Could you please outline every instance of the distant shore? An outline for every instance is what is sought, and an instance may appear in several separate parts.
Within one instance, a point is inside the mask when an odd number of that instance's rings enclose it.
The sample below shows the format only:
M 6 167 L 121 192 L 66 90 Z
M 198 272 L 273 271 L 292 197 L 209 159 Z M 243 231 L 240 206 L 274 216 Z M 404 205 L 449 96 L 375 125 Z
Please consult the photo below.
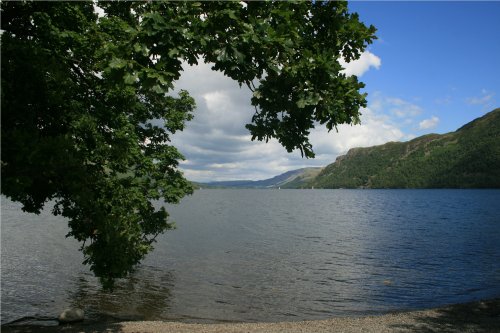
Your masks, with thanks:
M 1 331 L 5 333 L 54 332 L 77 333 L 75 332 L 92 333 L 104 332 L 111 333 L 155 333 L 159 332 L 166 333 L 172 332 L 179 333 L 195 332 L 210 333 L 237 333 L 241 332 L 256 333 L 272 333 L 339 332 L 349 333 L 360 332 L 376 333 L 397 332 L 417 332 L 476 333 L 500 333 L 500 298 L 447 306 L 434 309 L 386 314 L 379 316 L 351 317 L 343 317 L 312 321 L 265 323 L 235 323 L 213 324 L 190 324 L 178 322 L 147 321 L 111 323 L 85 323 L 47 327 L 33 326 L 3 326 Z

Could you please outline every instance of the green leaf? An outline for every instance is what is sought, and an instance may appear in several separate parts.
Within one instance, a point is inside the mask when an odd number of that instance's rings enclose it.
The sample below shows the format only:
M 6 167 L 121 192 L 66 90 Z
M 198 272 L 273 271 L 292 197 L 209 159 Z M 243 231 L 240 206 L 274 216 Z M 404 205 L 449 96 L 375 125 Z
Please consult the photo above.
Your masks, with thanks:
M 116 58 L 117 57 L 113 58 L 112 59 L 109 63 L 109 67 L 114 69 L 118 69 L 123 68 L 127 65 L 127 61 L 122 59 Z
M 125 84 L 131 85 L 129 84 L 134 84 L 138 78 L 138 76 L 134 73 L 135 74 L 126 73 L 124 76 L 124 80 Z
M 168 55 L 170 58 L 174 58 L 181 53 L 179 51 L 177 48 L 175 48 L 171 49 L 168 53 Z
M 155 85 L 150 89 L 154 92 L 158 94 L 164 94 L 165 92 L 165 90 L 159 85 Z
M 40 3 L 32 1 L 4 1 L 2 5 L 2 42 L 1 81 L 2 129 L 1 133 L 2 169 L 1 193 L 21 203 L 25 211 L 39 213 L 47 202 L 54 199 L 58 208 L 53 211 L 69 220 L 70 234 L 83 244 L 84 261 L 107 288 L 111 288 L 115 279 L 126 276 L 151 248 L 153 237 L 171 227 L 167 213 L 151 203 L 161 195 L 166 202 L 176 203 L 193 189 L 177 168 L 182 155 L 170 144 L 171 134 L 183 129 L 193 115 L 195 101 L 185 90 L 175 97 L 169 93 L 183 70 L 181 59 L 192 65 L 201 59 L 240 84 L 247 84 L 254 92 L 250 102 L 256 108 L 251 123 L 246 126 L 253 139 L 265 141 L 276 138 L 288 152 L 298 150 L 306 159 L 315 156 L 307 137 L 315 124 L 320 123 L 331 129 L 340 124 L 353 124 L 359 121 L 359 108 L 366 105 L 366 95 L 359 92 L 364 86 L 357 78 L 343 75 L 338 61 L 341 51 L 346 61 L 357 59 L 374 37 L 375 28 L 363 25 L 358 16 L 350 14 L 346 2 L 254 2 L 245 9 L 239 2 L 168 2 L 164 1 L 130 2 L 98 2 L 108 15 L 100 19 L 94 14 L 94 2 L 74 1 Z M 161 119 L 165 126 L 152 126 L 151 119 Z

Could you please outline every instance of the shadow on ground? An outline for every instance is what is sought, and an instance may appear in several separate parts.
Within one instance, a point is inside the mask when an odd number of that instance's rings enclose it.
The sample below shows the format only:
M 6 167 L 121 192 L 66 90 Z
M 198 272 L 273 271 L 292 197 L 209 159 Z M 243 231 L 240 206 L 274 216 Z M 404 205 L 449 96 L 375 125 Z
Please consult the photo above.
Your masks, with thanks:
M 391 325 L 391 329 L 397 332 L 434 333 L 456 333 L 460 332 L 467 333 L 500 333 L 500 299 L 494 299 L 492 300 L 482 301 L 464 304 L 454 305 L 438 309 L 426 315 L 416 315 L 413 323 L 409 324 L 402 323 Z
M 377 317 L 364 317 L 359 320 L 347 318 L 339 318 L 338 322 L 318 321 L 316 325 L 312 321 L 310 327 L 299 324 L 297 326 L 289 325 L 273 327 L 269 326 L 271 332 L 286 332 L 290 330 L 294 332 L 339 332 L 410 333 L 500 333 L 500 299 L 496 299 L 465 304 L 454 305 L 436 309 L 395 314 Z M 1 329 L 1 333 L 47 333 L 51 332 L 60 333 L 109 333 L 140 332 L 135 328 L 126 327 L 119 323 L 108 318 L 102 321 L 90 322 L 83 322 L 72 325 L 49 326 L 19 325 L 4 325 Z M 264 332 L 260 323 L 243 326 L 233 327 L 229 325 L 225 330 L 223 326 L 203 326 L 204 328 L 209 327 L 208 332 Z M 192 327 L 185 327 L 179 331 L 186 332 L 194 331 Z M 169 327 L 169 331 L 175 332 L 176 328 Z
M 104 332 L 109 333 L 119 333 L 123 332 L 121 323 L 114 323 L 86 324 L 80 323 L 82 324 L 73 324 L 54 326 L 47 326 L 25 325 L 2 326 L 1 331 L 3 333 L 72 333 L 100 333 Z

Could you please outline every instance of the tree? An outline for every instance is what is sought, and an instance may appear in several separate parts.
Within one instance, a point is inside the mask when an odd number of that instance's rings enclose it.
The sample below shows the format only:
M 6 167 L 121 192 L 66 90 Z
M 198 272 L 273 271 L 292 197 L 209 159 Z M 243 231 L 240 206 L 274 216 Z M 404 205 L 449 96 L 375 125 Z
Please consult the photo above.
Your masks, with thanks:
M 183 63 L 195 64 L 201 61 L 213 63 L 213 69 L 220 71 L 253 91 L 251 102 L 255 107 L 252 123 L 247 125 L 253 140 L 277 139 L 290 152 L 297 149 L 307 158 L 315 156 L 308 138 L 309 130 L 319 123 L 331 130 L 339 124 L 359 122 L 359 108 L 366 105 L 365 95 L 359 91 L 365 86 L 356 77 L 343 74 L 339 59 L 354 61 L 374 38 L 375 28 L 365 26 L 355 13 L 349 13 L 346 2 L 130 2 L 102 2 L 98 4 L 106 14 L 99 18 L 92 2 L 2 2 L 1 78 L 2 88 L 2 141 L 1 145 L 2 193 L 23 205 L 25 212 L 38 213 L 50 199 L 55 203 L 53 213 L 68 217 L 71 235 L 81 242 L 85 262 L 106 287 L 112 287 L 114 279 L 124 277 L 151 249 L 157 235 L 173 227 L 164 208 L 156 209 L 151 201 L 162 199 L 174 204 L 193 189 L 177 168 L 182 155 L 170 143 L 171 134 L 182 130 L 193 115 L 196 103 L 185 90 L 173 96 L 174 82 L 180 77 Z

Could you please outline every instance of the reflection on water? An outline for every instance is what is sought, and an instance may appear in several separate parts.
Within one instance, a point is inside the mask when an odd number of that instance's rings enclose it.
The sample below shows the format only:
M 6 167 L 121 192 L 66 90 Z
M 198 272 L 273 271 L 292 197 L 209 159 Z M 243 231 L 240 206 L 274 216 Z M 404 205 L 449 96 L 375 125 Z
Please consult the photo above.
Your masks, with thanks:
M 78 280 L 75 290 L 68 292 L 68 298 L 72 307 L 82 308 L 86 309 L 86 315 L 95 320 L 103 321 L 103 319 L 114 320 L 152 320 L 165 317 L 168 313 L 171 294 L 170 290 L 173 286 L 174 278 L 172 274 L 154 267 L 142 266 L 129 277 L 118 281 L 114 292 L 107 292 L 102 290 L 93 276 L 89 274 L 83 274 Z
M 39 216 L 23 214 L 18 205 L 2 198 L 2 323 L 26 316 L 55 316 L 67 306 L 82 307 L 93 320 L 153 319 L 196 321 L 265 321 L 321 319 L 333 316 L 373 314 L 394 310 L 415 309 L 500 296 L 500 216 L 497 208 L 500 197 L 500 190 L 316 190 L 202 190 L 187 198 L 178 206 L 167 207 L 179 228 L 160 237 L 155 249 L 128 279 L 119 280 L 113 293 L 104 292 L 87 268 L 81 265 L 82 257 L 75 240 L 63 238 L 67 231 L 66 222 L 45 211 Z

